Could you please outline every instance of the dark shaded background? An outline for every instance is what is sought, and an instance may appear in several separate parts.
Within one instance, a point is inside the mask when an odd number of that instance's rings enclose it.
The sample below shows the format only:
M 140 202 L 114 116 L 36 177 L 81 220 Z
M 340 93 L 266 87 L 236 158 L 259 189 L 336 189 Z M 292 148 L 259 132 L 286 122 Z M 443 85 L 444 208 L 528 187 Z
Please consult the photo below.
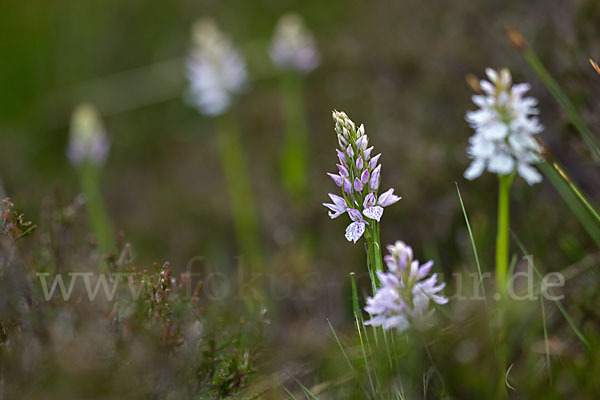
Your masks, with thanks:
M 387 210 L 381 227 L 384 244 L 401 239 L 413 244 L 420 258 L 434 258 L 439 271 L 475 270 L 454 183 L 459 183 L 472 221 L 485 270 L 492 267 L 495 227 L 496 179 L 490 173 L 471 183 L 461 176 L 468 163 L 464 149 L 471 132 L 464 120 L 465 111 L 473 107 L 464 77 L 469 72 L 482 77 L 485 66 L 511 68 L 515 81 L 531 81 L 533 95 L 539 98 L 545 131 L 541 136 L 593 199 L 600 200 L 598 173 L 582 143 L 550 95 L 506 39 L 505 27 L 518 27 L 594 128 L 598 123 L 600 81 L 588 64 L 588 57 L 600 58 L 600 10 L 596 1 L 315 1 L 79 1 L 2 2 L 0 17 L 0 176 L 9 195 L 34 219 L 44 198 L 56 194 L 68 200 L 78 193 L 77 175 L 65 157 L 70 112 L 82 100 L 98 105 L 113 144 L 103 179 L 103 189 L 112 224 L 132 242 L 139 265 L 168 259 L 176 270 L 197 254 L 218 265 L 233 263 L 236 248 L 212 121 L 184 104 L 184 61 L 191 23 L 200 16 L 213 16 L 245 52 L 252 81 L 251 89 L 240 99 L 235 111 L 242 131 L 247 161 L 260 211 L 262 236 L 272 272 L 284 274 L 301 287 L 312 272 L 320 273 L 324 282 L 347 284 L 349 271 L 364 271 L 361 246 L 348 244 L 343 236 L 345 220 L 330 221 L 321 203 L 336 189 L 325 173 L 334 169 L 336 141 L 330 114 L 332 108 L 346 111 L 355 122 L 363 122 L 376 149 L 383 152 L 383 187 L 395 187 L 404 200 Z M 307 204 L 297 207 L 280 185 L 278 162 L 284 127 L 278 77 L 265 51 L 278 17 L 289 10 L 300 12 L 316 36 L 324 62 L 305 81 L 306 110 L 311 139 L 311 191 Z M 545 270 L 559 270 L 580 258 L 593 244 L 548 182 L 530 188 L 520 179 L 513 189 L 513 228 Z M 342 289 L 322 308 L 322 297 L 310 303 L 290 304 L 290 315 L 333 317 L 348 306 Z

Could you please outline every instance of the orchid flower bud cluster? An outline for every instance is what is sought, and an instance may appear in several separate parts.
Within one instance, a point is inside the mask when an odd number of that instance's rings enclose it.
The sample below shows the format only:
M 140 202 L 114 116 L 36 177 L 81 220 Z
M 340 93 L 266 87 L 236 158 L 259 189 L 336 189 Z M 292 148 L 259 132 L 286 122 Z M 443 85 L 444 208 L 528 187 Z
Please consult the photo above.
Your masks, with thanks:
M 190 100 L 203 114 L 212 116 L 224 113 L 231 105 L 233 97 L 244 90 L 247 79 L 246 63 L 242 55 L 234 46 L 230 38 L 221 32 L 216 23 L 211 19 L 203 19 L 195 23 L 193 30 L 193 45 L 187 63 L 187 75 L 190 82 L 188 93 Z
M 354 122 L 343 112 L 333 111 L 333 118 L 340 148 L 336 150 L 339 160 L 337 174 L 328 173 L 336 185 L 341 188 L 342 196 L 329 193 L 332 203 L 324 203 L 323 205 L 330 209 L 329 215 L 333 220 L 346 212 L 352 221 L 348 226 L 345 235 L 347 240 L 356 243 L 364 233 L 368 224 L 379 222 L 384 212 L 384 208 L 393 204 L 400 200 L 399 196 L 394 195 L 394 189 L 390 189 L 382 194 L 378 194 L 380 183 L 381 166 L 379 162 L 381 154 L 373 155 L 373 146 L 369 146 L 369 141 L 363 124 L 357 128 Z
M 278 69 L 291 69 L 296 70 L 302 73 L 307 73 L 315 69 L 320 64 L 320 58 L 314 37 L 306 27 L 302 18 L 296 14 L 286 14 L 279 19 L 269 51 L 270 58 Z
M 107 158 L 110 146 L 110 142 L 96 109 L 91 104 L 80 104 L 74 111 L 72 115 L 70 127 L 70 136 L 67 151 L 67 156 L 70 162 L 74 165 L 78 165 L 84 162 L 88 162 L 95 165 L 102 165 Z
M 477 111 L 467 111 L 466 120 L 476 132 L 469 140 L 468 155 L 473 161 L 464 174 L 465 178 L 472 180 L 480 176 L 485 169 L 493 173 L 504 175 L 512 174 L 515 170 L 531 185 L 539 182 L 543 179 L 539 173 L 532 165 L 541 161 L 541 147 L 534 137 L 544 130 L 537 117 L 540 111 L 536 108 L 537 100 L 532 97 L 523 97 L 530 87 L 527 83 L 514 84 L 509 70 L 503 69 L 499 72 L 488 68 L 486 73 L 490 81 L 480 80 L 480 88 L 484 94 L 472 96 L 473 102 L 480 107 Z
M 377 275 L 381 284 L 373 297 L 368 297 L 365 311 L 370 314 L 371 320 L 365 321 L 365 325 L 381 326 L 386 330 L 394 328 L 399 332 L 403 332 L 413 324 L 423 323 L 435 310 L 429 309 L 430 301 L 441 305 L 447 303 L 448 299 L 438 293 L 445 287 L 445 283 L 438 283 L 438 277 L 436 273 L 429 275 L 433 266 L 433 260 L 421 265 L 418 260 L 413 260 L 413 249 L 402 241 L 398 241 L 393 245 L 388 246 L 389 254 L 383 258 L 390 272 L 377 271 Z

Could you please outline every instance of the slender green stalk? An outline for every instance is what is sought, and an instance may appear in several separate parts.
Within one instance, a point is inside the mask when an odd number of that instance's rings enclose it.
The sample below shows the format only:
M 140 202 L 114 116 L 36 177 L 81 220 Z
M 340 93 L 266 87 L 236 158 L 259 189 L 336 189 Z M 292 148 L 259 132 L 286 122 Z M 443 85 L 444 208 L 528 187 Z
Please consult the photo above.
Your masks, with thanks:
M 307 194 L 308 136 L 308 129 L 306 124 L 305 115 L 303 84 L 301 75 L 293 71 L 289 71 L 281 74 L 281 91 L 283 99 L 285 122 L 285 136 L 281 161 L 281 168 L 284 187 L 297 202 L 298 204 L 302 204 Z
M 113 242 L 111 229 L 109 225 L 109 220 L 105 211 L 101 192 L 100 183 L 101 167 L 85 160 L 79 167 L 79 175 L 81 188 L 86 197 L 86 206 L 92 231 L 96 237 L 99 255 L 107 254 L 111 251 Z
M 379 228 L 379 223 L 375 221 L 373 230 L 374 230 L 373 253 L 374 265 L 376 271 L 383 271 L 383 264 L 382 259 L 381 244 Z
M 365 235 L 367 246 L 367 265 L 372 286 L 373 294 L 376 292 L 377 287 L 379 287 L 379 282 L 375 271 L 383 271 L 383 265 L 379 232 L 379 223 L 374 221 L 367 228 Z
M 497 317 L 499 321 L 498 342 L 499 343 L 497 353 L 499 376 L 497 398 L 502 399 L 507 398 L 506 385 L 506 368 L 508 356 L 508 349 L 505 336 L 504 319 L 504 308 L 505 302 L 509 299 L 504 299 L 507 292 L 509 257 L 510 210 L 510 189 L 514 178 L 514 174 L 509 175 L 499 175 L 498 213 L 496 245 L 496 288 L 497 292 L 504 300 L 504 303 L 500 305 Z
M 233 219 L 236 238 L 239 248 L 251 273 L 260 274 L 264 266 L 263 263 L 258 220 L 250 180 L 244 158 L 238 127 L 232 113 L 228 112 L 216 118 L 218 132 L 220 157 L 226 180 Z
M 512 175 L 499 175 L 498 219 L 497 235 L 496 240 L 496 284 L 498 293 L 502 294 L 506 293 L 507 287 L 507 277 L 509 254 L 510 199 L 510 189 L 514 176 Z

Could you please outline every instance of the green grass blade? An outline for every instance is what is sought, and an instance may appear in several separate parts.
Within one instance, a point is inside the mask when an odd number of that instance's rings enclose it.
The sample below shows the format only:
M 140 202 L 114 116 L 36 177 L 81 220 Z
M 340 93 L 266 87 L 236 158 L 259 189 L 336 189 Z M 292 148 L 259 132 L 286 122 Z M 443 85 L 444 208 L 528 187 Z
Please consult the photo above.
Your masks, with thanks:
M 484 301 L 487 309 L 487 298 L 483 281 L 482 272 L 477 250 L 472 231 L 466 211 L 460 191 L 457 183 L 455 183 L 460 203 L 465 220 L 469 235 L 473 252 L 475 259 L 479 276 L 480 284 L 484 298 Z
M 538 163 L 537 166 L 552 184 L 561 196 L 567 205 L 596 244 L 600 247 L 600 226 L 592 221 L 592 216 L 573 191 L 553 166 L 546 162 Z
M 319 398 L 313 393 L 304 385 L 294 376 L 288 371 L 288 373 L 293 380 L 299 385 L 305 395 L 308 399 L 319 400 Z
M 574 105 L 531 48 L 525 44 L 525 41 L 520 33 L 514 29 L 509 31 L 509 37 L 513 43 L 520 51 L 528 64 L 537 75 L 565 112 L 571 122 L 575 127 L 591 152 L 596 162 L 600 162 L 600 145 L 598 141 L 582 118 Z
M 556 161 L 553 164 L 554 169 L 558 172 L 561 177 L 569 186 L 571 190 L 572 190 L 592 216 L 595 218 L 598 223 L 600 223 L 600 216 L 596 210 L 585 196 L 581 191 L 573 182 L 566 173 L 563 168 L 562 169 Z
M 294 400 L 297 400 L 297 398 L 286 388 L 282 386 L 283 390 Z
M 352 372 L 356 375 L 356 371 L 349 358 L 335 331 L 335 330 L 328 318 L 327 320 L 330 328 L 330 329 L 340 349 Z
M 358 317 L 355 317 L 355 322 L 357 326 L 358 335 L 359 339 L 360 347 L 362 351 L 363 358 L 365 365 L 365 367 L 371 388 L 373 395 L 375 396 L 377 392 L 375 388 L 375 384 L 372 376 L 365 347 L 365 344 L 363 340 L 363 334 L 361 328 L 361 323 L 358 319 Z

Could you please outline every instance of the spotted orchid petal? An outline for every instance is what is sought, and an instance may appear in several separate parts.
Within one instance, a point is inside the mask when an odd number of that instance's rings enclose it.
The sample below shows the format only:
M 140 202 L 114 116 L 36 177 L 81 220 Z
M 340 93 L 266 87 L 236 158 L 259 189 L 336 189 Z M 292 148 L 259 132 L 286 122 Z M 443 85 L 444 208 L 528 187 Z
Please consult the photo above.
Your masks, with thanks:
M 363 211 L 363 215 L 364 215 L 369 218 L 376 220 L 378 222 L 380 222 L 380 220 L 383 214 L 384 210 L 384 208 L 380 206 L 374 206 L 366 208 Z
M 361 221 L 353 221 L 346 229 L 345 236 L 347 240 L 356 243 L 362 236 L 365 231 L 366 226 L 365 222 Z

